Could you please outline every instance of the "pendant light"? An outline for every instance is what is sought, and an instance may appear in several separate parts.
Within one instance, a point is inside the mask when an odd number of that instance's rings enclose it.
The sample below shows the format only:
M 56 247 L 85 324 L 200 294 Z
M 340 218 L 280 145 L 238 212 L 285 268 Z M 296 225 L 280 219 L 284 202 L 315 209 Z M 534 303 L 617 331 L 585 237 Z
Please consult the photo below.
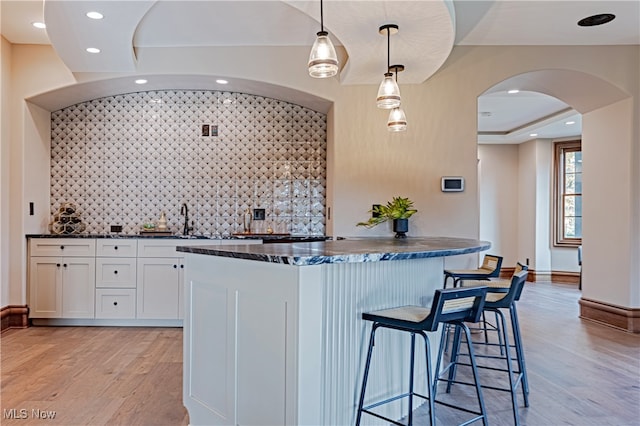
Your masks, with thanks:
M 400 104 L 398 107 L 391 109 L 389 116 L 387 124 L 387 129 L 391 132 L 397 132 L 406 131 L 407 123 L 406 116 Z M 396 85 L 397 83 L 398 72 L 404 71 L 405 67 L 402 65 L 394 65 L 389 67 L 395 71 Z
M 392 24 L 386 24 L 378 28 L 381 35 L 387 34 L 387 71 L 384 75 L 384 78 L 378 89 L 377 102 L 378 108 L 389 109 L 400 107 L 401 99 L 399 88 L 390 71 L 390 35 L 398 33 L 398 25 Z
M 316 78 L 328 78 L 336 75 L 338 71 L 338 62 L 335 49 L 331 41 L 328 36 L 328 32 L 324 31 L 323 20 L 323 2 L 320 0 L 321 31 L 317 32 L 317 36 L 309 56 L 308 66 L 309 76 Z

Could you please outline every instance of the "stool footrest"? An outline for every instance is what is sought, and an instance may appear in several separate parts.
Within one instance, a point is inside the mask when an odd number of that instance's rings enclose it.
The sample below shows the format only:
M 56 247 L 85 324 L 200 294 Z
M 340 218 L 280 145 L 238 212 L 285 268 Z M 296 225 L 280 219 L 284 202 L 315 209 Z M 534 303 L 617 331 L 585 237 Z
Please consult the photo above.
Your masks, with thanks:
M 430 398 L 418 393 L 415 392 L 411 393 L 406 393 L 392 397 L 386 399 L 366 406 L 362 408 L 362 412 L 366 413 L 398 425 L 404 425 L 394 420 L 383 416 L 374 412 L 370 411 L 370 409 L 375 408 L 388 403 L 393 402 L 406 397 L 415 396 L 428 400 Z

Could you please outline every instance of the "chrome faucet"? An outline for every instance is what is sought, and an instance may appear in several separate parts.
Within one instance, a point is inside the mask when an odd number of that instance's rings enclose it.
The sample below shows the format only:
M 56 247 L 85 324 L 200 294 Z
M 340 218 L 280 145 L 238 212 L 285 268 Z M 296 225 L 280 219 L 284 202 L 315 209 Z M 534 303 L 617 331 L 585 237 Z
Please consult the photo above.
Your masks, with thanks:
M 183 203 L 181 209 L 180 214 L 184 216 L 184 222 L 183 235 L 189 235 L 189 232 L 193 230 L 193 228 L 188 226 L 188 208 L 186 203 Z

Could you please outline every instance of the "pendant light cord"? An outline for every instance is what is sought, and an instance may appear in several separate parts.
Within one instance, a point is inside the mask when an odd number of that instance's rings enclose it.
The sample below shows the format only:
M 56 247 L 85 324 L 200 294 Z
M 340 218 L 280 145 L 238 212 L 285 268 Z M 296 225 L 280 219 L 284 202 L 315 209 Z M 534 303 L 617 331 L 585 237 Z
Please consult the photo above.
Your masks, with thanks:
M 387 73 L 389 72 L 390 64 L 390 29 L 391 28 L 387 27 L 387 48 L 388 46 L 387 53 Z
M 320 0 L 320 5 L 321 25 L 321 32 L 324 32 L 323 19 L 323 2 L 324 1 Z

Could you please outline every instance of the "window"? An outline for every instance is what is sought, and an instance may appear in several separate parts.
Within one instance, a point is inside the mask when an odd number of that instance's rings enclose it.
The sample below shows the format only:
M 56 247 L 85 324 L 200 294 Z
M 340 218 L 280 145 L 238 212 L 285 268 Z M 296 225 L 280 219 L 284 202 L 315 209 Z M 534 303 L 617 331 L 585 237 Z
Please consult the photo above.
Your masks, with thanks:
M 555 221 L 555 238 L 554 245 L 576 247 L 582 244 L 582 162 L 581 141 L 569 141 L 554 143 L 555 157 L 555 189 L 554 193 Z

